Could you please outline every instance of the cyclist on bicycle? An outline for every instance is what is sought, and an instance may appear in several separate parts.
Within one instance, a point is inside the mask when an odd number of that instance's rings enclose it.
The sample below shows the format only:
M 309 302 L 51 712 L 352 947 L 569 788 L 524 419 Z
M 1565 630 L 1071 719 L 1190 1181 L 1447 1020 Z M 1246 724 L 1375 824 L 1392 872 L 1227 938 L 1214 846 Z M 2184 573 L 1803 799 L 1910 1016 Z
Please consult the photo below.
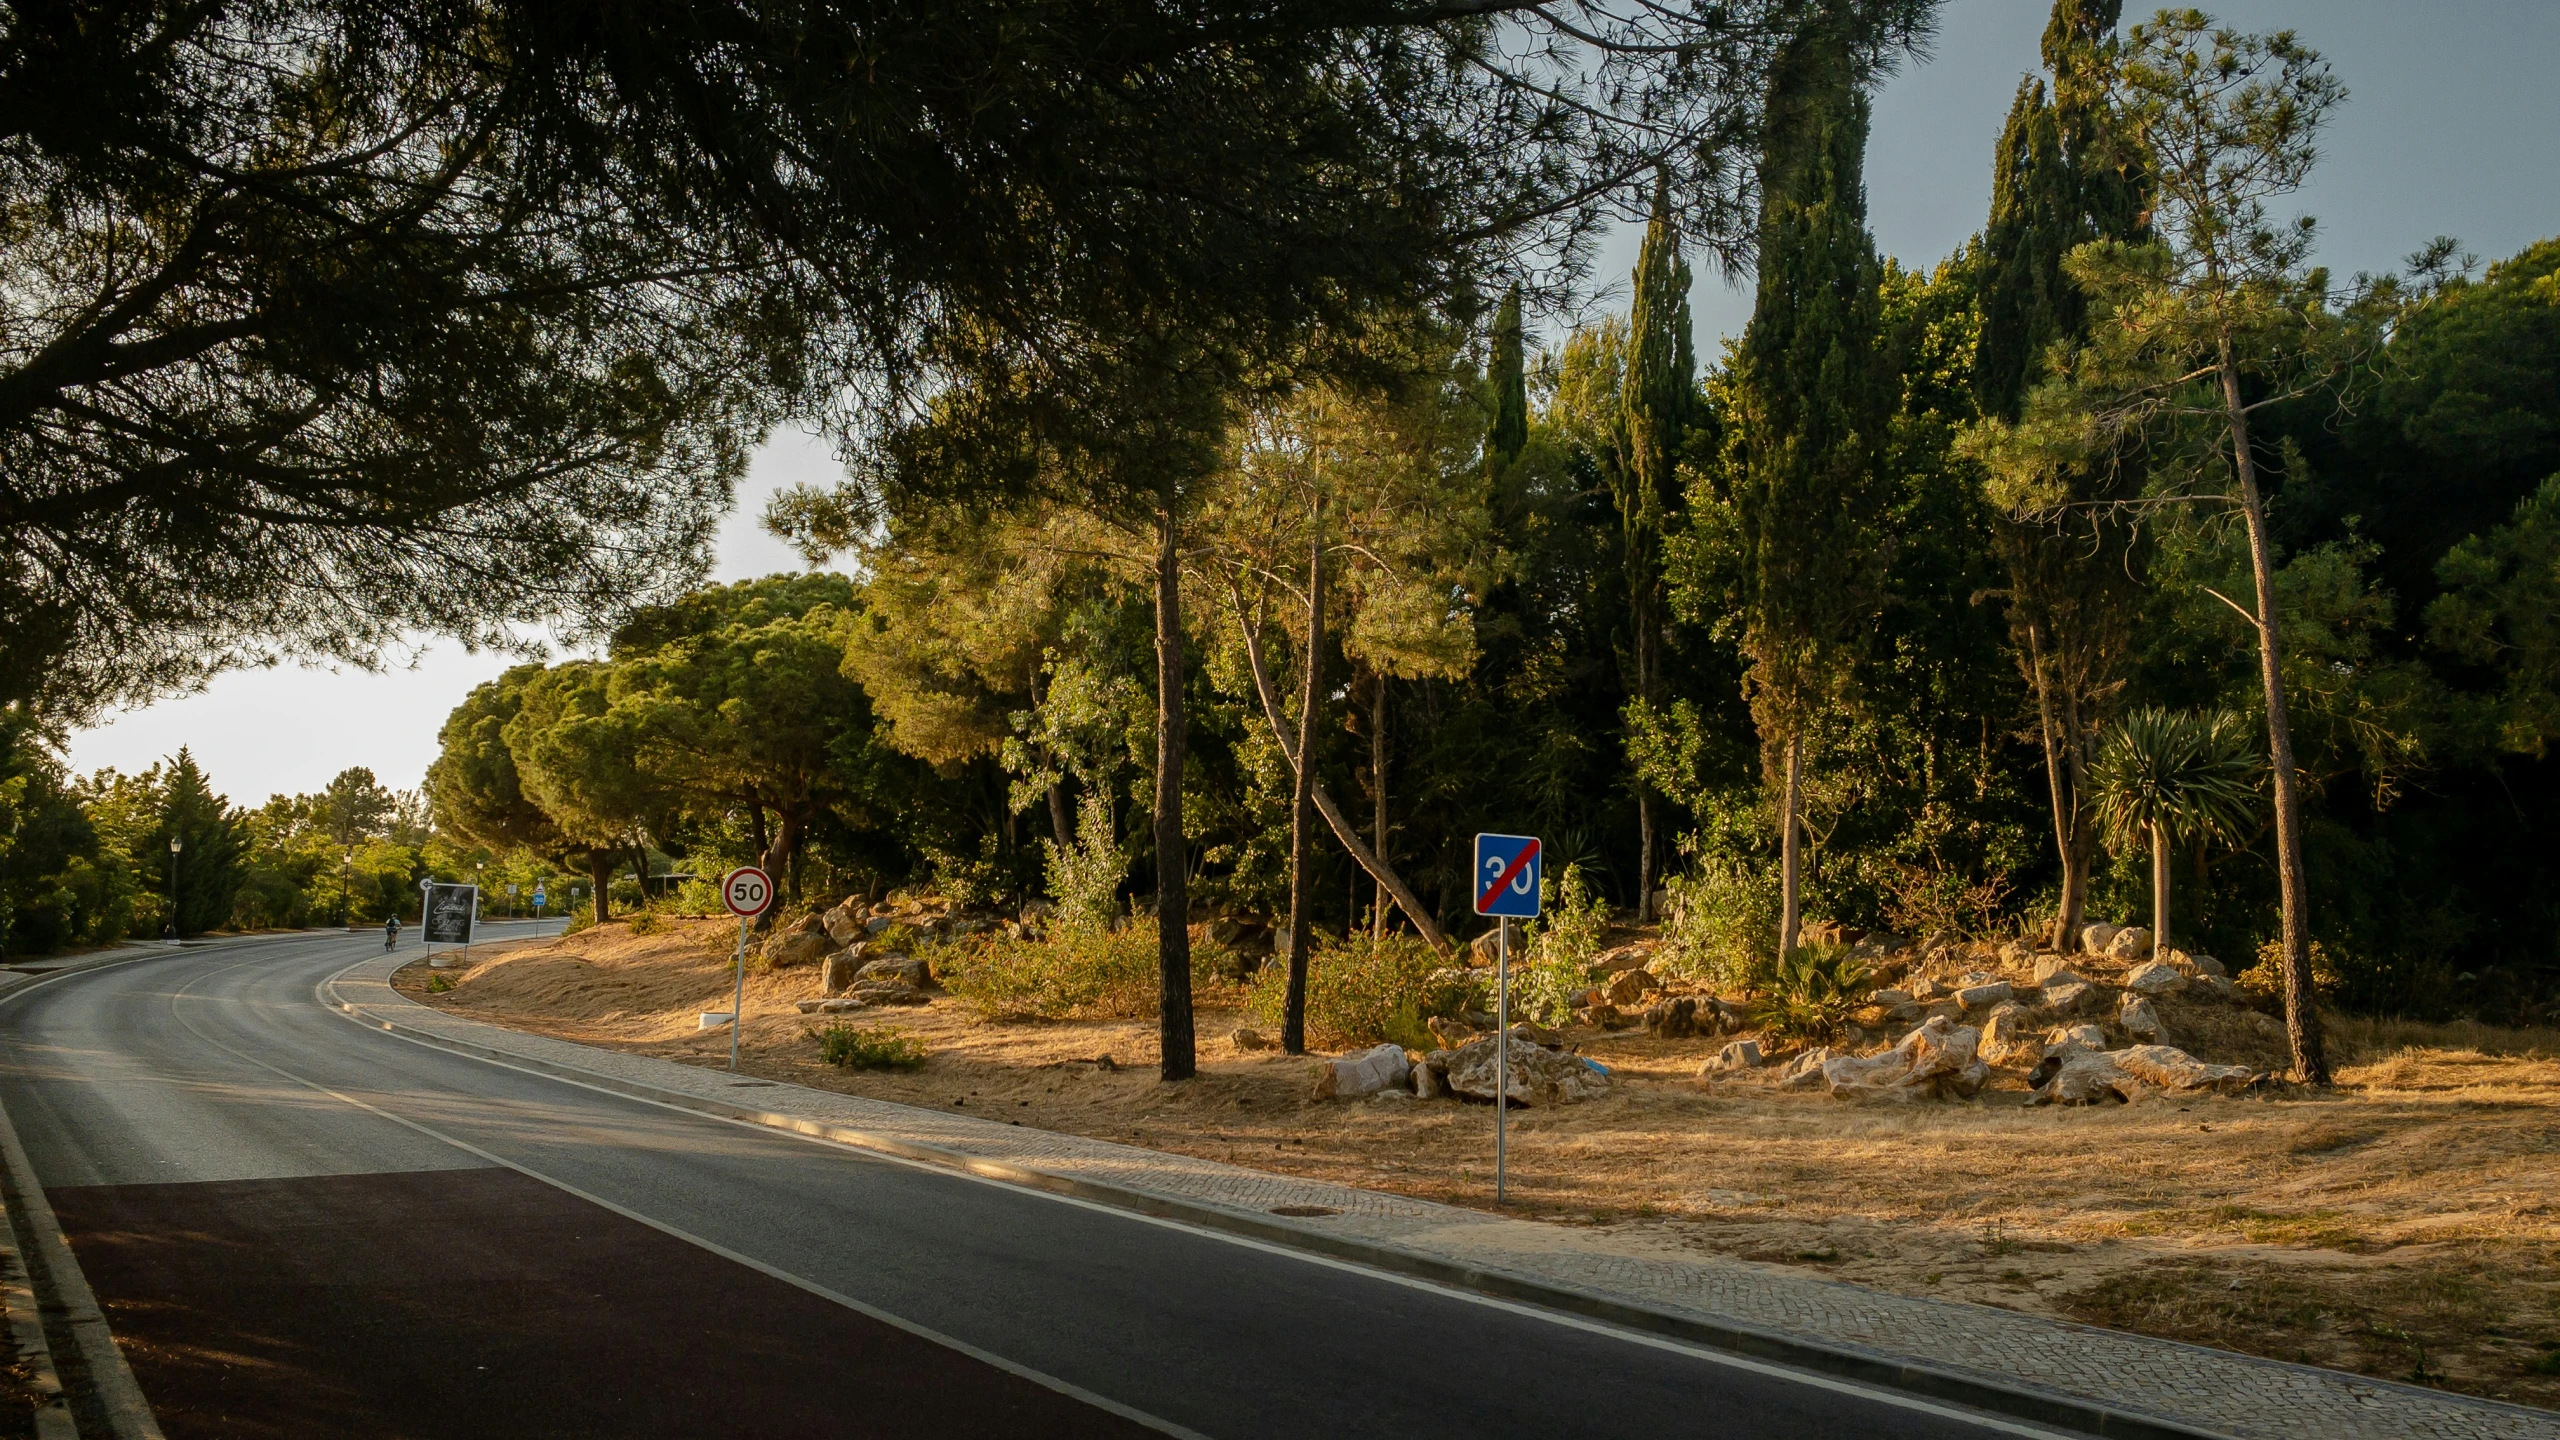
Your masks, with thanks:
M 400 919 L 395 915 L 387 919 L 384 929 L 386 953 L 395 947 L 400 929 Z

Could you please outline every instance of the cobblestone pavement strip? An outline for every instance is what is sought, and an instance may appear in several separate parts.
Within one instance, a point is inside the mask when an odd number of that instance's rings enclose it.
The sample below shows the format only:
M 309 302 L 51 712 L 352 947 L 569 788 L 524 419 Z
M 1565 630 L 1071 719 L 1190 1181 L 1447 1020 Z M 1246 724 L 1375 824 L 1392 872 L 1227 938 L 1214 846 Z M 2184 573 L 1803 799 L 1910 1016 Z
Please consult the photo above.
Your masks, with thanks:
M 2182 1431 L 2255 1440 L 2560 1440 L 2560 1414 L 1979 1306 L 1896 1294 L 1737 1260 L 1675 1252 L 1637 1237 L 1615 1237 L 1023 1126 L 768 1081 L 744 1096 L 727 1073 L 505 1029 L 419 1005 L 391 989 L 388 977 L 404 960 L 386 957 L 351 968 L 323 990 L 355 1019 L 415 1036 L 695 1101 L 767 1123 L 891 1149 L 1103 1188 L 1251 1221 L 1251 1230 L 1336 1254 L 1391 1253 L 1425 1262 L 1421 1273 L 1457 1273 L 1496 1293 L 1577 1292 L 1617 1306 L 1736 1333 L 1793 1342 L 2016 1394 L 2051 1397 Z M 1320 1208 L 1330 1214 L 1281 1220 L 1275 1208 Z

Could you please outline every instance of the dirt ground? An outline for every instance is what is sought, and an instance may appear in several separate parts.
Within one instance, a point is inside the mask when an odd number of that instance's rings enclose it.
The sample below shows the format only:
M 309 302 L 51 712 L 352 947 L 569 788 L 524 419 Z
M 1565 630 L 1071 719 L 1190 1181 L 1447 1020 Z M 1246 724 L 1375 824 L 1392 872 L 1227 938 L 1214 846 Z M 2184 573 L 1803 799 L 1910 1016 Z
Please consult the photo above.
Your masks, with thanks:
M 2337 1020 L 2331 1035 L 2339 1082 L 2331 1092 L 2161 1098 L 2105 1108 L 2028 1108 L 2018 1079 L 1974 1102 L 1892 1105 L 1775 1091 L 1759 1080 L 1697 1078 L 1718 1043 L 1577 1030 L 1570 1038 L 1622 1080 L 1607 1099 L 1513 1116 L 1510 1213 L 1601 1229 L 1643 1245 L 1714 1252 L 1899 1291 L 1982 1303 L 2557 1408 L 2560 1404 L 2560 1034 Z M 1451 1101 L 1313 1099 L 1309 1061 L 1233 1048 L 1234 1012 L 1200 1011 L 1201 1075 L 1176 1087 L 1156 1081 L 1153 1022 L 986 1022 L 955 997 L 844 1019 L 905 1029 L 930 1047 L 920 1071 L 847 1073 L 825 1065 L 796 1002 L 819 993 L 814 968 L 749 975 L 743 1068 L 761 1077 L 974 1114 L 1474 1207 L 1490 1207 L 1492 1109 Z M 494 1023 L 688 1063 L 726 1064 L 727 1032 L 698 1030 L 698 1011 L 729 1008 L 731 925 L 704 920 L 634 937 L 622 923 L 491 953 L 437 994 L 423 965 L 400 973 L 404 994 Z M 2164 1007 L 2171 1038 L 2223 1059 L 2179 1030 L 2208 1018 Z

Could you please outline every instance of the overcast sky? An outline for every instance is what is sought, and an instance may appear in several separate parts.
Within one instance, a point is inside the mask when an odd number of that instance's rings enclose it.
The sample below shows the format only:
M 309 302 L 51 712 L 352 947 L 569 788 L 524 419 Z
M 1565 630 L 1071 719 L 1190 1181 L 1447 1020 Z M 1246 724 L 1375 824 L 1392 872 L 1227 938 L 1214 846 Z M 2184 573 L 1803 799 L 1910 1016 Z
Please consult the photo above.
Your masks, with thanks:
M 2550 0 L 2228 0 L 2210 12 L 2245 30 L 2292 28 L 2330 60 L 2350 94 L 2326 133 L 2322 162 L 2296 208 L 2320 217 L 2320 260 L 2340 274 L 2390 269 L 2437 234 L 2453 235 L 2486 260 L 2560 232 L 2560 88 L 2551 79 L 2560 56 L 2560 4 Z M 234 803 L 256 804 L 273 792 L 315 791 L 346 766 L 367 765 L 392 787 L 415 786 L 434 755 L 437 727 L 468 689 L 510 662 L 439 641 L 410 668 L 375 674 L 289 667 L 224 675 L 202 693 L 173 698 L 72 737 L 73 767 L 142 769 L 185 744 Z M 2048 0 L 1949 0 L 1928 57 L 1911 63 L 1879 95 L 1867 167 L 1871 218 L 1881 249 L 1911 265 L 1933 264 L 1981 226 L 1989 198 L 1989 154 L 2019 78 L 2034 69 Z M 755 525 L 767 494 L 796 481 L 826 482 L 836 469 L 825 445 L 789 433 L 760 448 L 719 542 L 717 576 L 735 580 L 798 567 L 796 558 Z M 1747 321 L 1751 295 L 1704 276 L 1692 301 L 1702 359 Z M 1632 268 L 1636 236 L 1625 232 L 1602 257 L 1607 274 Z

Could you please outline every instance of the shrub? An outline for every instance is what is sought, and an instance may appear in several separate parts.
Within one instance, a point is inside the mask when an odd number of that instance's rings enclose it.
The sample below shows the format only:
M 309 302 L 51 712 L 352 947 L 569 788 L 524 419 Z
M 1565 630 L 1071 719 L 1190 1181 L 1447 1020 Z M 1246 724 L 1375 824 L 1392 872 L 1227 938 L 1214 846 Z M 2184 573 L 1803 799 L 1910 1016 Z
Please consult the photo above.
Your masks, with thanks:
M 1664 924 L 1661 964 L 1682 977 L 1708 984 L 1720 993 L 1737 994 L 1767 989 L 1780 910 L 1779 884 L 1765 867 L 1749 867 L 1727 860 L 1709 858 L 1687 873 L 1674 875 L 1665 882 L 1671 898 Z
M 1047 854 L 1046 881 L 1056 908 L 1053 927 L 1062 931 L 1100 931 L 1108 928 L 1119 914 L 1118 889 L 1126 870 L 1128 855 L 1114 837 L 1110 806 L 1101 796 L 1089 792 L 1080 799 L 1075 842 L 1067 847 L 1043 841 Z
M 1526 952 L 1510 966 L 1511 1018 L 1552 1026 L 1566 1022 L 1575 998 L 1595 983 L 1594 964 L 1610 918 L 1605 898 L 1589 893 L 1579 864 L 1567 864 L 1560 878 L 1548 879 L 1542 893 L 1542 916 L 1528 925 Z
M 442 974 L 433 974 L 428 978 L 425 988 L 429 994 L 437 994 L 448 993 L 455 988 L 454 982 L 447 976 Z
M 1808 1042 L 1823 1041 L 1837 1034 L 1861 1001 L 1860 991 L 1868 977 L 1868 967 L 1845 946 L 1806 945 L 1796 947 L 1772 967 L 1765 995 L 1754 1005 L 1753 1018 L 1771 1037 Z
M 1425 1051 L 1438 1046 L 1424 1024 L 1429 1018 L 1453 1016 L 1466 1006 L 1472 986 L 1462 971 L 1452 971 L 1421 939 L 1397 933 L 1378 940 L 1362 933 L 1345 941 L 1321 943 L 1311 950 L 1307 979 L 1306 1024 L 1308 1043 L 1318 1049 L 1340 1050 L 1386 1041 Z M 1252 978 L 1245 1001 L 1248 1014 L 1263 1024 L 1277 1026 L 1283 1018 L 1287 980 L 1285 964 L 1264 965 Z
M 635 936 L 644 936 L 657 933 L 665 928 L 663 919 L 655 909 L 644 908 L 632 912 L 627 918 L 628 931 Z
M 2265 940 L 2258 947 L 2255 963 L 2233 978 L 2238 986 L 2260 1000 L 2281 1000 L 2285 992 L 2283 944 L 2280 936 Z M 2340 992 L 2343 982 L 2330 954 L 2318 940 L 2309 945 L 2315 995 L 2323 999 L 2332 999 Z
M 912 1070 L 922 1067 L 928 1051 L 921 1040 L 896 1027 L 858 1028 L 840 1023 L 810 1034 L 817 1041 L 821 1059 L 832 1066 L 858 1070 Z
M 1059 929 L 1042 941 L 1015 941 L 985 935 L 952 947 L 943 967 L 946 986 L 987 1017 L 1093 1018 L 1146 1019 L 1159 1015 L 1158 933 L 1152 920 L 1141 920 L 1115 930 Z M 1227 952 L 1215 943 L 1195 938 L 1191 951 L 1194 992 L 1219 988 Z

